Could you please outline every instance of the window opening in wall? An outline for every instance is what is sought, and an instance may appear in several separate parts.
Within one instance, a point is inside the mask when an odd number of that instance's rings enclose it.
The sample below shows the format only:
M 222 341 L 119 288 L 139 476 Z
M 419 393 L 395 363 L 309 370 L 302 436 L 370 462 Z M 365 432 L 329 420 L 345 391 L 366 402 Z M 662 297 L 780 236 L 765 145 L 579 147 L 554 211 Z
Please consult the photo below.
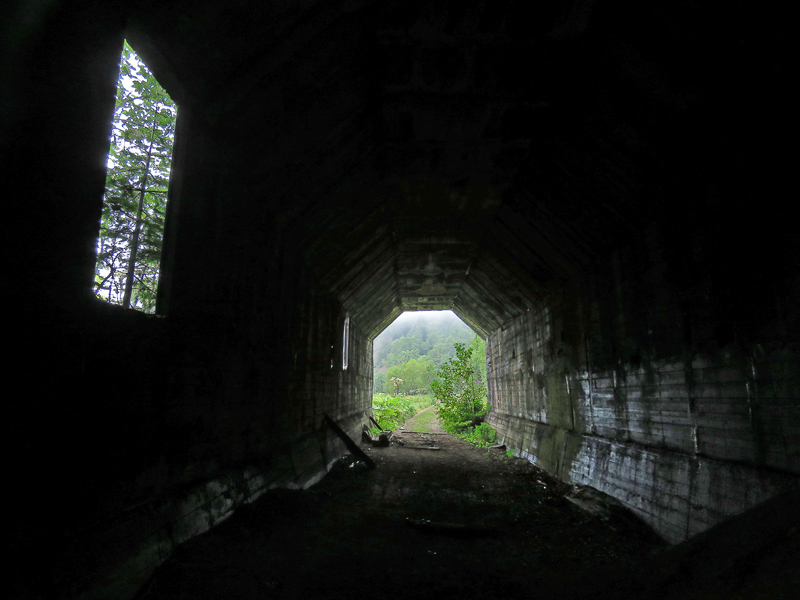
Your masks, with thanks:
M 480 422 L 488 407 L 486 393 L 486 342 L 452 311 L 404 312 L 373 341 L 373 411 L 380 426 L 386 429 L 398 430 L 402 428 L 425 433 L 444 429 L 478 445 L 488 445 L 494 441 L 494 432 L 489 425 Z M 371 433 L 376 434 L 380 431 L 375 428 Z
M 171 167 L 177 109 L 175 104 L 125 40 L 121 58 L 107 167 L 107 175 L 98 240 L 94 290 L 97 296 L 111 303 L 151 313 L 155 312 L 156 292 L 159 276 L 168 185 Z
M 349 331 L 350 317 L 346 316 L 344 323 L 343 334 L 343 340 L 342 363 L 342 369 L 345 370 L 348 368 L 349 342 Z

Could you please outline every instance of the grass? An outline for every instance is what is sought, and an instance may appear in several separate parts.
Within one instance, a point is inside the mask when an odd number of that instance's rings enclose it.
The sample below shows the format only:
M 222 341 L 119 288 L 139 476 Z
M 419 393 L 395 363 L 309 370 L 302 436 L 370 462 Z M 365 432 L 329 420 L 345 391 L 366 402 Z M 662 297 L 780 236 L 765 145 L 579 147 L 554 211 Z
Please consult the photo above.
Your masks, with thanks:
M 415 409 L 415 414 L 434 404 L 436 399 L 431 395 L 419 395 L 417 396 L 410 396 L 410 401 L 412 405 Z
M 423 433 L 428 433 L 432 432 L 433 427 L 437 422 L 437 418 L 435 412 L 431 410 L 420 413 L 415 422 L 414 429 L 415 431 Z
M 411 396 L 393 396 L 386 394 L 373 394 L 373 409 L 375 416 L 381 427 L 391 430 L 396 430 L 406 422 L 406 420 L 434 403 L 433 397 L 429 395 Z
M 408 419 L 434 404 L 435 400 L 432 395 L 406 396 L 393 396 L 386 394 L 373 394 L 373 410 L 377 420 L 383 428 L 391 430 L 398 430 Z M 470 426 L 459 430 L 451 428 L 453 434 L 478 447 L 486 448 L 494 444 L 496 440 L 496 433 L 492 427 L 486 423 L 482 423 L 476 426 Z M 423 433 L 430 433 L 438 419 L 435 411 L 429 410 L 419 415 L 415 422 L 414 430 Z M 375 435 L 379 434 L 380 430 L 372 427 L 371 432 Z

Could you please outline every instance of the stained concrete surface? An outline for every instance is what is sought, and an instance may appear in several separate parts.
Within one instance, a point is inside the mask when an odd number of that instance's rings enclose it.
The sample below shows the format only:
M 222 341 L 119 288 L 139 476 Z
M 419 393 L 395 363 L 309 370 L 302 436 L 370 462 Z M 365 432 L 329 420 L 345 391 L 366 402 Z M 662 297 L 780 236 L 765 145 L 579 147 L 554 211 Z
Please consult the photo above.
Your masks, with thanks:
M 798 518 L 791 515 L 791 497 L 712 530 L 688 544 L 670 548 L 629 512 L 614 507 L 604 516 L 590 515 L 564 499 L 573 490 L 524 460 L 473 447 L 449 435 L 402 434 L 408 444 L 418 444 L 425 438 L 435 438 L 439 451 L 412 450 L 399 445 L 367 449 L 379 466 L 371 472 L 345 455 L 319 484 L 305 491 L 273 490 L 215 529 L 185 544 L 159 569 L 137 596 L 140 600 L 162 598 L 370 598 L 381 597 L 442 598 L 792 598 L 797 584 Z

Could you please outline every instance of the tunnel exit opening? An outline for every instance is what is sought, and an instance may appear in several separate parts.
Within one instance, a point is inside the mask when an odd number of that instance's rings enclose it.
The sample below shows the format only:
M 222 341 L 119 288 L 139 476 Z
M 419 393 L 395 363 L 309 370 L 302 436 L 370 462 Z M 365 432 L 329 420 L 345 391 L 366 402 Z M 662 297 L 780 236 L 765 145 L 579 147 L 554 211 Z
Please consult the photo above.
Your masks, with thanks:
M 489 409 L 486 387 L 486 343 L 452 311 L 407 311 L 401 315 L 373 341 L 373 398 L 372 409 L 382 429 L 395 430 L 411 427 L 422 432 L 437 430 L 453 433 L 477 445 L 488 445 L 494 442 L 494 431 L 482 420 Z M 376 427 L 372 434 L 380 432 Z

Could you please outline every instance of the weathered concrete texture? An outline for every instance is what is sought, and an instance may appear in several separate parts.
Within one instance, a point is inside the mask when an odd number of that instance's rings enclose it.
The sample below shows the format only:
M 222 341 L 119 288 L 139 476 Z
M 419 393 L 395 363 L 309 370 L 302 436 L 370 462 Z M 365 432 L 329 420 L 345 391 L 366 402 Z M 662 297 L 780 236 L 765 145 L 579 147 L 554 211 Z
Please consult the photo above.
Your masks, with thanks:
M 50 539 L 56 574 L 39 582 L 41 597 L 127 598 L 176 545 L 222 520 L 238 505 L 252 500 L 271 487 L 307 487 L 322 478 L 328 466 L 346 451 L 340 440 L 323 427 L 323 415 L 330 415 L 351 437 L 358 438 L 370 404 L 372 343 L 351 319 L 347 370 L 342 369 L 344 311 L 335 297 L 312 290 L 299 264 L 283 297 L 268 300 L 273 313 L 284 315 L 283 327 L 265 326 L 262 314 L 224 321 L 216 314 L 202 314 L 196 307 L 170 319 L 124 310 L 99 303 L 71 313 L 48 312 L 30 326 L 31 342 L 48 338 L 49 345 L 37 348 L 38 364 L 51 365 L 51 374 L 35 385 L 43 435 L 21 438 L 23 453 L 47 472 L 47 487 L 57 494 L 38 494 L 29 500 L 27 509 L 51 516 L 44 521 L 33 519 L 13 524 L 17 538 L 40 546 L 51 521 L 58 522 L 58 533 Z
M 602 330 L 603 310 L 612 310 L 613 304 L 598 296 L 592 310 L 568 291 L 549 298 L 490 337 L 487 352 L 491 412 L 489 420 L 508 447 L 566 481 L 590 485 L 617 498 L 640 515 L 671 543 L 683 541 L 728 516 L 741 512 L 786 487 L 800 484 L 800 410 L 797 393 L 800 370 L 795 349 L 782 343 L 733 344 L 683 360 L 657 358 L 655 354 L 635 365 L 620 362 L 609 369 L 607 356 L 600 354 L 604 345 L 633 345 L 673 334 L 653 328 L 641 333 L 623 329 L 624 317 L 619 314 L 612 327 Z M 617 286 L 617 294 L 634 293 L 631 284 Z M 648 295 L 639 296 L 646 305 Z
M 303 489 L 319 481 L 346 450 L 341 441 L 324 426 L 317 434 L 290 441 L 287 453 L 278 456 L 269 470 L 250 467 L 227 475 L 152 498 L 148 501 L 124 507 L 121 513 L 108 522 L 96 525 L 70 538 L 67 558 L 60 563 L 61 587 L 72 590 L 81 599 L 121 598 L 133 596 L 153 572 L 172 552 L 177 546 L 228 518 L 241 505 L 253 502 L 266 491 L 274 488 Z M 363 411 L 341 423 L 354 439 L 363 425 Z
M 371 342 L 351 323 L 348 369 L 341 368 L 343 314 L 336 311 L 336 302 L 317 302 L 316 317 L 330 319 L 331 328 L 306 329 L 295 346 L 311 348 L 310 335 L 326 335 L 324 356 L 304 358 L 303 367 L 283 371 L 290 384 L 280 383 L 289 393 L 257 394 L 243 382 L 242 371 L 258 369 L 259 353 L 249 356 L 226 344 L 208 323 L 198 336 L 191 326 L 169 325 L 164 319 L 106 308 L 97 319 L 105 332 L 87 344 L 87 348 L 103 348 L 126 335 L 131 358 L 142 353 L 151 361 L 149 377 L 130 390 L 116 390 L 111 397 L 125 407 L 118 425 L 107 419 L 105 431 L 100 420 L 75 423 L 59 437 L 39 441 L 39 447 L 56 453 L 61 440 L 74 436 L 81 441 L 68 447 L 71 460 L 84 465 L 84 474 L 56 473 L 50 479 L 61 482 L 59 507 L 48 509 L 62 516 L 65 533 L 55 542 L 58 568 L 54 582 L 60 593 L 88 598 L 129 597 L 177 545 L 226 518 L 240 503 L 250 502 L 272 487 L 304 488 L 318 481 L 346 448 L 323 424 L 323 414 L 328 414 L 354 439 L 360 434 L 371 399 Z M 75 364 L 88 362 L 104 368 L 90 377 L 106 386 L 114 382 L 114 363 L 125 351 L 119 348 L 114 356 L 88 352 L 74 356 Z M 266 361 L 262 363 L 263 390 L 271 390 L 276 376 Z M 70 389 L 89 374 L 72 373 L 59 381 Z M 178 357 L 172 355 L 177 346 L 183 349 Z M 87 482 L 86 471 L 97 474 Z

